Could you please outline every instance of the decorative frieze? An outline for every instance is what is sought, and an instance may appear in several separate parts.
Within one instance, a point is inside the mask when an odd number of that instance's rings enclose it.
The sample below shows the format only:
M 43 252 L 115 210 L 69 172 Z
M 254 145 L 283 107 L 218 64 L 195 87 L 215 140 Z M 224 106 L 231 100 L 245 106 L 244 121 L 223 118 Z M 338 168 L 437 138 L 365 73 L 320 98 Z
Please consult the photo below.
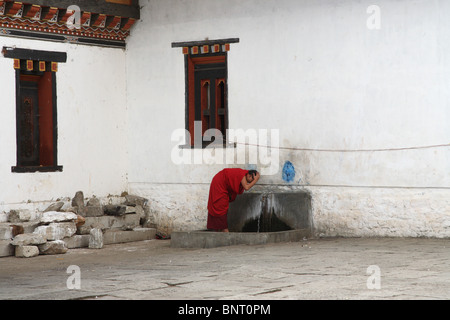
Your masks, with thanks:
M 32 4 L 13 1 L 0 0 L 0 35 L 6 36 L 23 37 L 45 40 L 58 41 L 82 44 L 86 44 L 119 47 L 125 47 L 125 39 L 130 35 L 130 29 L 136 21 L 135 18 L 116 16 L 112 16 L 99 12 L 97 13 L 81 11 L 77 6 L 72 6 L 68 8 L 48 7 Z

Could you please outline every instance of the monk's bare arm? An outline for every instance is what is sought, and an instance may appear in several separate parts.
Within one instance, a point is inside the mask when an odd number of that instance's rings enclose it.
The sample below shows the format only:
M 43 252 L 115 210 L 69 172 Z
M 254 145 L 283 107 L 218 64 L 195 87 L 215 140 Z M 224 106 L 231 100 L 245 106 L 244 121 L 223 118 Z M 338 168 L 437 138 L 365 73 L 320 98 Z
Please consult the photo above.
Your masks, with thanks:
M 254 175 L 254 178 L 252 182 L 248 183 L 246 177 L 244 176 L 241 182 L 242 186 L 243 186 L 244 190 L 248 191 L 250 189 L 255 185 L 258 180 L 259 180 L 260 176 L 259 172 Z

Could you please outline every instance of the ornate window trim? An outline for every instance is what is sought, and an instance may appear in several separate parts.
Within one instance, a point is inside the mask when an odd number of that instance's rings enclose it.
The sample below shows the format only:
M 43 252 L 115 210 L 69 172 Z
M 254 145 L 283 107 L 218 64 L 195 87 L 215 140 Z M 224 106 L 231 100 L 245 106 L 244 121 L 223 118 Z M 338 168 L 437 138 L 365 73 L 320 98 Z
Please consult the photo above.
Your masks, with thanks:
M 125 40 L 130 34 L 130 30 L 137 20 L 135 17 L 125 17 L 97 12 L 84 11 L 75 5 L 67 8 L 24 3 L 20 2 L 4 0 L 0 0 L 0 36 L 20 37 L 50 41 L 66 42 L 80 44 L 124 48 L 126 47 Z M 114 6 L 125 6 L 118 4 Z
M 11 171 L 16 173 L 33 172 L 61 172 L 64 168 L 58 164 L 57 139 L 57 100 L 56 73 L 58 69 L 58 63 L 64 63 L 67 59 L 67 54 L 63 52 L 55 52 L 8 47 L 3 47 L 2 52 L 5 58 L 13 58 L 13 64 L 16 74 L 16 142 L 17 146 L 16 165 L 11 167 Z

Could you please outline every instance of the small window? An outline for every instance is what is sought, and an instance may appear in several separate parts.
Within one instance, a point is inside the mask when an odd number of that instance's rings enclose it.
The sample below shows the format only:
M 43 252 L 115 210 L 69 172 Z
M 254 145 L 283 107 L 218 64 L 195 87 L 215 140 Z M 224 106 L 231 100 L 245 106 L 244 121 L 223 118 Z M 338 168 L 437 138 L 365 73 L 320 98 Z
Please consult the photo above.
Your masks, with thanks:
M 227 58 L 225 53 L 199 56 L 191 55 L 187 55 L 188 73 L 188 109 L 187 114 L 189 126 L 188 126 L 191 138 L 191 145 L 194 145 L 194 133 L 195 121 L 201 121 L 202 125 L 202 138 L 207 129 L 217 129 L 222 133 L 223 141 L 212 141 L 217 144 L 223 144 L 226 140 L 227 118 L 226 95 Z M 204 141 L 204 144 L 209 144 L 211 141 Z
M 17 89 L 16 122 L 17 148 L 17 166 L 12 170 L 16 172 L 25 171 L 41 171 L 44 169 L 47 171 L 58 171 L 56 160 L 56 101 L 54 92 L 56 81 L 54 72 L 48 71 L 37 71 L 17 70 L 16 79 Z
M 181 47 L 185 58 L 186 107 L 185 108 L 185 125 L 190 137 L 190 141 L 186 141 L 186 146 L 195 147 L 200 144 L 198 140 L 202 140 L 201 147 L 205 147 L 212 143 L 216 145 L 227 145 L 228 113 L 227 94 L 227 55 L 230 48 L 230 43 L 240 42 L 238 38 L 231 38 L 229 39 L 211 40 L 187 42 L 182 42 L 172 43 L 172 47 Z M 205 132 L 210 129 L 215 129 L 220 130 L 221 136 L 213 136 L 213 141 L 206 137 L 204 138 Z M 216 141 L 217 138 L 222 139 L 222 141 Z
M 57 115 L 56 74 L 58 67 L 58 62 L 49 60 L 54 59 L 65 62 L 66 55 L 61 53 L 49 52 L 11 48 L 4 48 L 3 53 L 5 57 L 14 59 L 14 67 L 16 75 L 16 165 L 12 167 L 12 172 L 49 172 L 62 171 L 62 166 L 58 166 L 57 155 Z

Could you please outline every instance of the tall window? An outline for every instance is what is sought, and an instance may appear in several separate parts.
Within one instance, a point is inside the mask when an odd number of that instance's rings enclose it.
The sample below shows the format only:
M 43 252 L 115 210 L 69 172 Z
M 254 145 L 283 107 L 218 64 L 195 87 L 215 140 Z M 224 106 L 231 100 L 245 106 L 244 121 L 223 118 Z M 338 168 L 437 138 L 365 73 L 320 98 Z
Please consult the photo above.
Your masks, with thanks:
M 188 100 L 188 109 L 189 131 L 191 135 L 191 144 L 194 144 L 194 121 L 201 121 L 202 125 L 202 130 L 201 135 L 204 136 L 206 130 L 214 128 L 220 130 L 225 140 L 225 133 L 226 135 L 227 123 L 226 86 L 226 73 L 227 75 L 226 55 L 212 55 L 214 56 L 196 57 L 188 56 Z M 216 143 L 223 143 L 223 141 L 213 141 Z M 209 141 L 204 142 L 209 144 Z
M 60 53 L 11 48 L 3 48 L 4 57 L 14 58 L 14 67 L 16 74 L 16 165 L 11 167 L 13 172 L 43 172 L 62 171 L 62 166 L 58 166 L 57 155 L 57 113 L 56 74 L 58 66 L 58 61 L 65 62 L 66 54 Z
M 223 39 L 221 40 L 209 40 L 197 42 L 188 42 L 172 43 L 172 47 L 182 47 L 185 61 L 186 101 L 185 122 L 186 128 L 190 134 L 190 141 L 186 141 L 186 144 L 192 146 L 198 146 L 197 138 L 202 137 L 202 148 L 208 145 L 212 142 L 207 139 L 203 139 L 205 132 L 209 129 L 216 129 L 220 131 L 224 141 L 212 141 L 216 144 L 226 144 L 226 130 L 228 129 L 227 76 L 227 53 L 230 48 L 230 43 L 238 42 L 240 39 Z M 201 123 L 200 127 L 197 123 Z

